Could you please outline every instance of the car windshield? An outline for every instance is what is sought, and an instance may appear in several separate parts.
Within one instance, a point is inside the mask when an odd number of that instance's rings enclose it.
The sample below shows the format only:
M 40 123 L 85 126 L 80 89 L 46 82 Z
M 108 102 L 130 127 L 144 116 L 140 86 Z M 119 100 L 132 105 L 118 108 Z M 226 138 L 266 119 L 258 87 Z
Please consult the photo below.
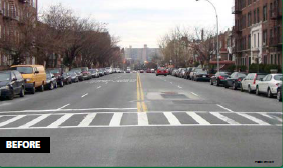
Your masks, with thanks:
M 14 67 L 10 69 L 15 70 L 16 70 L 20 72 L 22 74 L 32 74 L 33 72 L 33 68 L 31 67 Z
M 83 67 L 82 69 L 81 67 L 81 71 L 88 71 L 88 68 L 87 67 Z
M 274 79 L 278 81 L 282 81 L 282 75 L 276 75 L 275 74 Z
M 256 80 L 264 79 L 263 78 L 267 75 L 265 74 L 258 74 Z
M 52 69 L 48 71 L 55 74 L 59 74 L 60 73 L 59 69 Z
M 11 77 L 10 72 L 0 72 L 0 81 L 9 81 Z

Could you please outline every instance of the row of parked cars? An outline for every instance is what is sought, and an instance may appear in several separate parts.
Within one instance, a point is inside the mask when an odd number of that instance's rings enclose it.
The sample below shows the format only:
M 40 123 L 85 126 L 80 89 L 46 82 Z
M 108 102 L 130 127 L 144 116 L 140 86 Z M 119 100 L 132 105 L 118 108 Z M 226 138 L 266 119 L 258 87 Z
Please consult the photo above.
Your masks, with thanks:
M 16 94 L 20 96 L 20 97 L 24 97 L 26 92 L 33 94 L 37 91 L 43 92 L 45 89 L 52 90 L 59 87 L 64 87 L 64 85 L 68 85 L 74 83 L 94 78 L 98 78 L 109 74 L 116 73 L 121 73 L 122 71 L 118 68 L 110 68 L 88 69 L 87 67 L 77 68 L 72 69 L 68 72 L 65 72 L 60 68 L 45 69 L 42 65 L 14 65 L 16 66 L 11 66 L 10 70 L 0 71 L 0 98 L 3 99 L 8 98 L 6 99 L 12 100 Z
M 222 86 L 225 88 L 231 88 L 235 90 L 239 89 L 243 92 L 246 91 L 251 94 L 254 93 L 258 95 L 263 94 L 270 98 L 271 98 L 276 96 L 279 101 L 282 101 L 282 74 L 277 73 L 273 74 L 261 73 L 253 73 L 237 72 L 231 73 L 223 71 L 224 72 L 218 72 L 214 74 L 211 74 L 207 71 L 200 68 L 189 67 L 189 68 L 170 69 L 168 73 L 174 76 L 195 81 L 205 81 L 210 82 L 210 85 L 214 85 L 219 87 Z

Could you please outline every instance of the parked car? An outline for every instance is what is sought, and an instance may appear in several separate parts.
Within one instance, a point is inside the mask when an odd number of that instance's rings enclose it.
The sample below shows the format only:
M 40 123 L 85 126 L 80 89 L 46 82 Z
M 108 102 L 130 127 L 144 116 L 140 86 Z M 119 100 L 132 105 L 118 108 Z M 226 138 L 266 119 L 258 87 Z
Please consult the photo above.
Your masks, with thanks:
M 179 73 L 178 77 L 180 78 L 184 78 L 186 70 L 185 68 L 182 68 Z
M 155 69 L 151 69 L 151 73 L 155 73 Z
M 128 67 L 126 71 L 126 73 L 131 73 L 131 69 Z
M 68 73 L 71 77 L 72 83 L 74 83 L 79 82 L 79 78 L 76 72 L 72 71 L 68 72 Z
M 46 70 L 48 71 L 53 74 L 54 74 L 55 78 L 56 76 L 57 85 L 61 86 L 59 87 L 64 87 L 64 80 L 62 76 L 63 72 L 61 68 L 50 68 Z
M 88 80 L 92 78 L 92 75 L 89 70 L 88 67 L 83 67 L 81 68 L 84 80 Z
M 235 90 L 238 90 L 236 89 L 241 88 L 241 83 L 243 79 L 247 76 L 247 74 L 243 72 L 235 72 L 231 75 L 232 76 L 226 79 L 228 80 L 224 81 L 224 87 L 227 88 L 231 87 Z
M 46 71 L 46 78 L 45 89 L 53 90 L 53 89 L 58 87 L 57 83 L 57 79 L 54 74 L 53 75 L 50 71 Z
M 223 85 L 226 80 L 226 79 L 230 77 L 230 73 L 228 72 L 217 72 L 215 75 L 210 78 L 210 83 L 211 85 L 215 85 L 218 86 Z
M 162 75 L 167 76 L 168 72 L 166 68 L 162 67 L 159 67 L 156 72 L 156 76 Z
M 98 70 L 94 69 L 90 69 L 89 71 L 91 74 L 92 78 L 98 78 L 99 77 L 99 73 Z
M 190 79 L 190 74 L 193 69 L 194 68 L 190 67 L 186 69 L 185 72 L 184 79 Z
M 177 76 L 177 74 L 178 70 L 176 69 L 175 68 L 172 72 L 172 76 Z
M 263 73 L 251 73 L 247 75 L 248 76 L 244 78 L 241 83 L 241 89 L 242 93 L 244 91 L 249 91 L 247 92 L 252 93 L 256 91 L 256 86 L 259 80 L 264 78 L 267 74 Z
M 103 69 L 99 68 L 101 69 L 98 69 L 99 73 L 100 78 L 101 77 L 105 75 Z
M 278 88 L 277 91 L 277 100 L 280 102 L 282 102 L 282 83 L 281 83 Z
M 193 79 L 195 72 L 199 71 L 203 71 L 202 70 L 201 68 L 193 68 L 191 72 L 190 71 L 189 79 L 192 80 L 193 80 Z
M 256 90 L 256 94 L 259 95 L 261 93 L 265 94 L 270 98 L 277 94 L 277 90 L 280 84 L 282 84 L 282 74 L 269 74 L 258 82 L 257 81 Z
M 12 70 L 16 70 L 21 73 L 25 81 L 25 89 L 33 94 L 35 93 L 36 89 L 37 89 L 42 92 L 44 91 L 44 86 L 46 82 L 46 73 L 44 67 L 41 65 L 15 65 L 11 67 Z
M 121 69 L 119 68 L 117 68 L 116 71 L 117 73 L 121 73 Z
M 105 70 L 109 73 L 107 74 L 112 74 L 113 73 L 113 69 L 110 67 L 106 67 Z
M 20 97 L 24 97 L 25 95 L 25 83 L 24 79 L 21 74 L 17 71 L 12 70 L 10 71 L 0 71 L 0 95 L 1 99 L 7 98 L 10 100 L 12 100 L 13 99 L 15 95 L 20 95 Z
M 209 82 L 210 80 L 210 78 L 207 71 L 200 69 L 196 69 L 196 70 L 193 75 L 192 80 L 195 81 L 205 81 Z
M 70 74 L 68 73 L 63 73 L 62 76 L 64 84 L 67 85 L 72 84 L 72 78 Z
M 144 73 L 144 70 L 141 70 L 138 72 L 143 73 Z
M 146 72 L 147 73 L 151 73 L 151 69 L 147 69 Z

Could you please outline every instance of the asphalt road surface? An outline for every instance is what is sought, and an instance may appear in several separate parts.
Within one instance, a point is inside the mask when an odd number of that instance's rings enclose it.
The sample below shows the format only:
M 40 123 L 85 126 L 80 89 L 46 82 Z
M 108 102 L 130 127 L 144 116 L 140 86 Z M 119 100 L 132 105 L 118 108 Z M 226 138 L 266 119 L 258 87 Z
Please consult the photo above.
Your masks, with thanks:
M 104 77 L 70 85 L 51 91 L 47 91 L 33 95 L 27 95 L 23 98 L 16 98 L 11 101 L 0 101 L 0 137 L 51 137 L 51 154 L 0 154 L 0 166 L 84 166 L 218 166 L 265 166 L 278 167 L 282 165 L 282 104 L 275 99 L 271 99 L 264 97 L 209 85 L 209 83 L 190 81 L 169 76 L 165 77 L 161 76 L 157 77 L 153 74 L 113 74 Z M 271 161 L 274 163 L 256 163 L 256 161 Z

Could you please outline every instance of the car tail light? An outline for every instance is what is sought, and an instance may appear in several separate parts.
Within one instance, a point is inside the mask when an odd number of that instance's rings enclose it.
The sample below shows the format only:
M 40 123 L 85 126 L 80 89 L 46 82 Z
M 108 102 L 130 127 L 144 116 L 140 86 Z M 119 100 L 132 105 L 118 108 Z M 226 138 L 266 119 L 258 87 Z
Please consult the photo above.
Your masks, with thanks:
M 255 76 L 253 84 L 256 84 L 257 75 L 256 73 L 256 76 Z
M 276 85 L 277 87 L 280 86 L 280 83 L 277 83 Z
M 222 76 L 219 76 L 220 81 L 221 80 L 222 80 L 226 79 Z
M 243 80 L 240 78 L 239 77 L 238 82 L 241 82 Z

